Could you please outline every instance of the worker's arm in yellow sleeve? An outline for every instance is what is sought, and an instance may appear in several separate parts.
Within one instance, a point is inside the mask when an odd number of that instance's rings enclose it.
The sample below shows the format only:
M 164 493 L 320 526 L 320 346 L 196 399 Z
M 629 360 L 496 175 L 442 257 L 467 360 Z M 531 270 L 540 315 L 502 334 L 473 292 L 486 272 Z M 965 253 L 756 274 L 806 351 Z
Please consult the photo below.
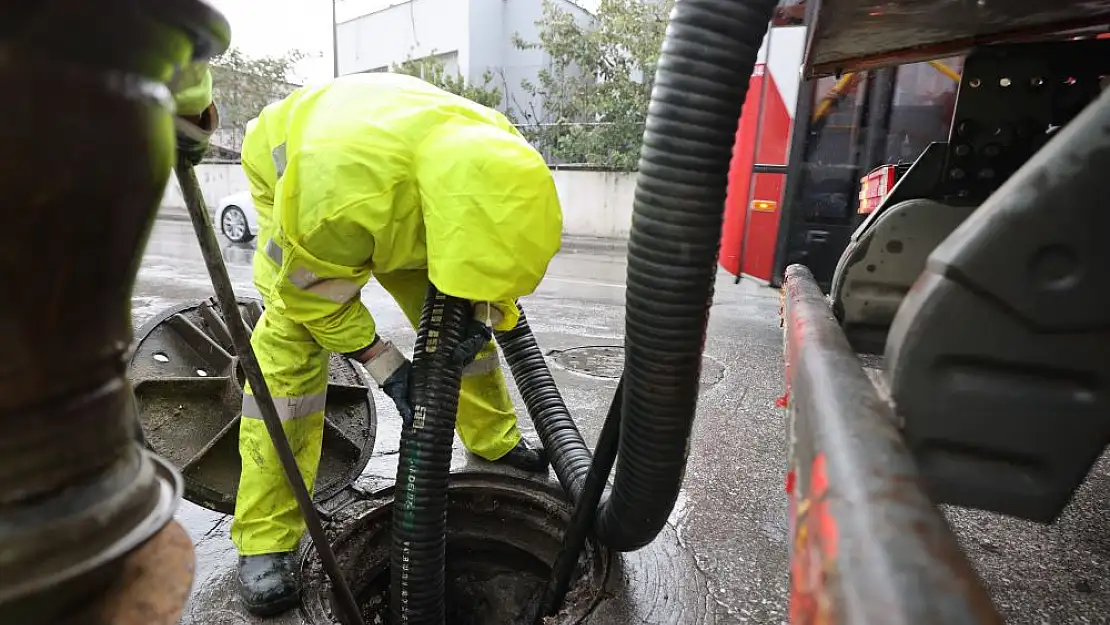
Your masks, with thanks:
M 198 164 L 208 148 L 210 137 L 219 125 L 219 115 L 213 100 L 213 81 L 209 64 L 205 61 L 191 64 L 183 68 L 171 82 L 170 87 L 173 92 L 177 115 L 175 124 L 179 154 L 193 164 Z
M 513 299 L 497 302 L 477 302 L 474 307 L 474 317 L 495 331 L 502 332 L 513 329 L 519 321 L 520 311 L 517 304 Z
M 213 81 L 211 71 L 208 62 L 202 61 L 190 64 L 181 69 L 171 82 L 170 87 L 173 92 L 177 115 L 192 117 L 200 115 L 213 104 Z
M 376 324 L 359 297 L 361 289 L 368 280 L 370 271 L 337 263 L 332 260 L 335 256 L 317 240 L 310 240 L 295 244 L 278 235 L 283 256 L 282 269 L 279 275 L 278 292 L 283 315 L 306 328 L 317 344 L 329 351 L 356 357 L 371 345 L 376 335 Z
M 284 316 L 306 327 L 320 347 L 341 354 L 355 354 L 368 347 L 374 340 L 376 327 L 373 319 L 359 298 L 360 291 L 371 278 L 370 263 L 375 247 L 373 235 L 353 218 L 359 211 L 360 192 L 367 183 L 360 175 L 340 175 L 346 168 L 346 157 L 332 149 L 317 153 L 294 153 L 287 165 L 275 199 L 273 240 L 280 249 L 280 266 L 277 291 Z M 266 250 L 273 259 L 277 252 Z
M 259 229 L 258 235 L 263 243 L 270 237 L 274 216 L 274 197 L 277 180 L 276 170 L 269 143 L 263 114 L 248 122 L 241 148 L 241 166 L 247 178 L 249 191 L 256 210 Z

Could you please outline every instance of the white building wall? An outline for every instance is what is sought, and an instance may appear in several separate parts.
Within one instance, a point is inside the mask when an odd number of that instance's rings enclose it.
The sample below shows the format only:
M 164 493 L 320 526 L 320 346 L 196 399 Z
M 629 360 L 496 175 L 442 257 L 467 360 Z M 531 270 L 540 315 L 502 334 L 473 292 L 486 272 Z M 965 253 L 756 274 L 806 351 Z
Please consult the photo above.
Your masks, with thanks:
M 469 2 L 465 0 L 411 0 L 338 24 L 337 29 L 338 65 L 340 75 L 379 70 L 408 59 L 457 52 L 457 71 L 469 77 Z
M 538 28 L 535 23 L 543 17 L 543 0 L 409 0 L 339 24 L 337 28 L 338 66 L 340 75 L 385 69 L 408 58 L 457 54 L 457 63 L 446 62 L 446 70 L 460 73 L 471 82 L 480 84 L 484 73 L 490 71 L 503 94 L 503 108 L 542 115 L 542 102 L 533 100 L 520 85 L 524 79 L 536 83 L 539 72 L 549 61 L 543 49 L 519 50 L 513 42 L 516 35 L 528 42 L 538 42 Z M 558 7 L 584 22 L 590 19 L 589 13 L 568 0 L 553 0 Z
M 469 2 L 470 7 L 467 19 L 469 54 L 469 66 L 464 74 L 470 82 L 480 84 L 484 72 L 488 70 L 496 74 L 500 69 L 502 61 L 503 18 L 506 4 L 511 4 L 511 0 L 455 0 L 463 4 Z
M 520 87 L 522 80 L 528 80 L 535 85 L 539 72 L 547 64 L 547 54 L 541 49 L 520 50 L 514 44 L 514 33 L 529 42 L 538 41 L 538 30 L 534 23 L 542 18 L 542 1 L 526 0 L 507 0 L 504 4 L 505 8 L 501 41 L 502 74 L 504 81 L 502 89 L 508 96 L 506 103 L 516 114 L 519 121 L 523 121 L 525 114 L 542 113 L 542 103 L 540 98 L 533 98 Z

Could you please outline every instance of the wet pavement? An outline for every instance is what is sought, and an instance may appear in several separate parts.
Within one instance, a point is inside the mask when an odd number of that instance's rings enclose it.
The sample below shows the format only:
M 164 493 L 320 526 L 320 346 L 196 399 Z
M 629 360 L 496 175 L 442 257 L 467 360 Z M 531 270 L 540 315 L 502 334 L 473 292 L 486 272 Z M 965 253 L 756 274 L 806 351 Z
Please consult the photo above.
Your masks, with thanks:
M 786 623 L 787 521 L 783 481 L 786 461 L 784 415 L 774 402 L 781 394 L 781 336 L 778 292 L 721 275 L 711 316 L 701 394 L 683 493 L 665 531 L 651 546 L 634 553 L 615 556 L 602 599 L 582 622 L 596 624 Z M 975 511 L 949 510 L 945 513 L 1009 623 L 1110 623 L 1110 510 L 1107 464 L 1103 461 L 1058 524 L 1042 526 Z M 625 267 L 623 254 L 591 246 L 559 255 L 537 293 L 523 301 L 530 322 L 571 411 L 589 444 L 594 443 L 616 384 L 612 364 L 622 341 Z M 208 297 L 213 293 L 189 223 L 159 220 L 147 248 L 132 303 L 135 327 L 169 306 Z M 195 540 L 198 564 L 193 596 L 182 622 L 189 625 L 256 623 L 239 608 L 233 590 L 235 555 L 228 537 L 229 517 L 183 502 L 177 516 Z M 400 425 L 389 400 L 376 393 L 379 425 L 374 456 L 355 488 L 362 494 L 388 486 L 396 469 Z M 386 292 L 372 282 L 362 294 L 383 335 L 410 351 L 416 335 Z M 238 295 L 258 296 L 250 282 L 251 245 L 226 245 L 223 253 Z M 456 449 L 454 467 L 460 471 L 490 471 L 489 466 Z M 292 625 L 304 622 L 299 611 L 272 622 Z M 522 428 L 532 430 L 514 387 Z

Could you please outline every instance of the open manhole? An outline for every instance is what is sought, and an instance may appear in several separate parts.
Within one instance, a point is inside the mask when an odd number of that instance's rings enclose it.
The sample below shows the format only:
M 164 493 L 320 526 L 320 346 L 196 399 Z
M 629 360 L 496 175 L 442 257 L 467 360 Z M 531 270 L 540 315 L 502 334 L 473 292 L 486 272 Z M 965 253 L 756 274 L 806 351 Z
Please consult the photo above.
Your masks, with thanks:
M 139 331 L 128 370 L 146 445 L 178 467 L 185 481 L 185 499 L 221 513 L 233 513 L 240 472 L 238 438 L 244 376 L 220 309 L 212 298 L 171 307 L 148 321 Z M 322 451 L 314 495 L 318 502 L 330 498 L 358 477 L 372 455 L 376 431 L 376 417 L 367 379 L 361 368 L 340 355 L 331 354 Z M 240 297 L 238 312 L 252 329 L 259 320 L 263 310 L 260 300 Z
M 594 377 L 616 379 L 620 377 L 624 367 L 625 353 L 623 346 L 583 346 L 559 350 L 553 350 L 548 353 L 558 365 L 568 370 Z M 724 365 L 711 357 L 702 355 L 701 386 L 707 387 L 718 383 L 723 377 L 725 369 Z
M 571 515 L 571 505 L 561 496 L 557 486 L 502 475 L 484 474 L 452 475 L 448 491 L 446 562 L 446 622 L 455 625 L 502 625 L 521 622 L 529 604 L 541 595 L 561 545 L 562 536 Z M 366 506 L 364 510 L 346 516 L 330 529 L 336 532 L 332 545 L 340 565 L 363 612 L 365 624 L 391 624 L 389 605 L 392 488 L 375 495 L 383 498 L 379 505 L 360 501 L 351 506 Z M 544 623 L 555 625 L 578 623 L 591 611 L 600 598 L 610 563 L 608 553 L 590 543 L 580 558 L 577 577 L 561 613 Z M 332 625 L 341 622 L 332 589 L 315 550 L 308 551 L 303 564 L 303 608 L 307 625 Z

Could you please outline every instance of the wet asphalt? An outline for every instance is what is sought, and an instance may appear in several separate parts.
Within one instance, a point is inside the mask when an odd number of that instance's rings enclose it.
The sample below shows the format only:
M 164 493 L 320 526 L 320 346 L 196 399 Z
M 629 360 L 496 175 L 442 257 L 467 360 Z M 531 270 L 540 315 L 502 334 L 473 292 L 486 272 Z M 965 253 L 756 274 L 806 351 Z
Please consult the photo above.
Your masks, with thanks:
M 720 275 L 706 343 L 706 366 L 683 491 L 667 528 L 652 545 L 638 552 L 617 556 L 619 572 L 605 589 L 604 598 L 583 622 L 599 624 L 786 623 L 788 526 L 784 482 L 786 443 L 784 412 L 774 404 L 782 392 L 782 339 L 777 291 Z M 1057 524 L 1044 526 L 972 510 L 946 509 L 945 514 L 1008 624 L 1110 623 L 1110 468 L 1100 462 Z M 539 291 L 523 301 L 531 325 L 588 444 L 595 441 L 616 383 L 605 363 L 584 361 L 565 349 L 622 344 L 625 266 L 623 249 L 590 245 L 572 247 L 557 257 Z M 163 218 L 156 223 L 143 260 L 133 298 L 133 322 L 136 327 L 167 307 L 212 296 L 212 289 L 189 223 Z M 177 517 L 194 538 L 197 555 L 196 583 L 182 623 L 189 625 L 257 623 L 242 612 L 233 591 L 235 554 L 228 537 L 230 518 L 183 501 Z M 375 394 L 379 423 L 374 456 L 357 486 L 367 492 L 387 485 L 395 469 L 400 427 L 389 400 Z M 400 311 L 381 287 L 372 283 L 363 292 L 363 300 L 374 315 L 380 332 L 410 351 L 415 336 Z M 224 244 L 223 255 L 238 295 L 258 296 L 249 279 L 253 244 Z M 305 622 L 297 611 L 272 622 L 293 625 Z M 532 431 L 518 394 L 512 388 L 526 433 Z M 475 463 L 457 452 L 455 466 L 463 470 Z M 592 374 L 572 369 L 581 364 L 599 366 Z

